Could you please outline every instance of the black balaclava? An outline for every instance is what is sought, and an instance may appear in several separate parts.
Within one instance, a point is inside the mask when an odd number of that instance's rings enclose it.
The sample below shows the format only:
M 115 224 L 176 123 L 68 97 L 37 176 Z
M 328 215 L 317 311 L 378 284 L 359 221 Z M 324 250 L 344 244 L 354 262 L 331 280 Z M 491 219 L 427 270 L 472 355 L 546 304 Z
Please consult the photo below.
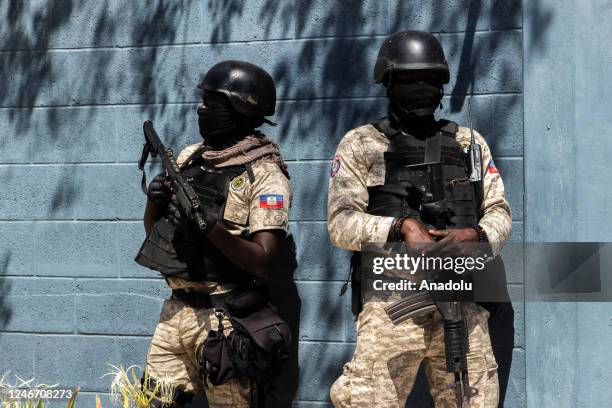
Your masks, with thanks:
M 427 118 L 433 118 L 433 114 L 441 102 L 443 95 L 443 90 L 441 85 L 421 81 L 419 82 L 393 82 L 388 85 L 387 92 L 389 99 L 389 117 L 394 121 L 404 125 L 408 125 L 412 122 L 421 120 Z
M 253 133 L 255 128 L 259 126 L 264 122 L 260 119 L 240 114 L 233 109 L 227 96 L 221 93 L 205 91 L 204 94 L 203 103 L 197 108 L 199 130 L 206 143 L 214 149 L 222 149 L 230 146 L 241 140 L 246 136 Z

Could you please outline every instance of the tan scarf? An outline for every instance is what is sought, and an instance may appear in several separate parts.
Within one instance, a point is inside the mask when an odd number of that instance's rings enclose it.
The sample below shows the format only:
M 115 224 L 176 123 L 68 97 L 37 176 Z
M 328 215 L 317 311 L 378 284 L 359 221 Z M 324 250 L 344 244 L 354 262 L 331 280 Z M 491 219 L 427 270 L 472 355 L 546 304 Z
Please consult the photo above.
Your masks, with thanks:
M 221 168 L 262 161 L 263 162 L 276 163 L 289 179 L 288 169 L 282 158 L 278 145 L 261 133 L 256 133 L 246 137 L 234 145 L 222 150 L 205 150 L 202 155 L 204 162 L 216 168 Z

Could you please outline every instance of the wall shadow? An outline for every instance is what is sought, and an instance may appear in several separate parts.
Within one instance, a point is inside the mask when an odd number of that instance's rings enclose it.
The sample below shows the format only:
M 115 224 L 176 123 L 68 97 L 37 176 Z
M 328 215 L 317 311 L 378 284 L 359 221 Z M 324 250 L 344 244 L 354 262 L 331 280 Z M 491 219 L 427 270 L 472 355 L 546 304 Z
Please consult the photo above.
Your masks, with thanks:
M 291 329 L 292 341 L 289 357 L 280 371 L 272 380 L 270 391 L 267 395 L 264 406 L 269 407 L 290 408 L 298 388 L 299 370 L 299 359 L 298 350 L 300 334 L 300 324 L 301 300 L 294 279 L 294 275 L 297 268 L 297 247 L 293 236 L 289 235 L 283 242 L 279 256 L 277 260 L 273 279 L 268 285 L 272 304 L 277 308 L 280 315 L 289 325 Z
M 498 367 L 498 374 L 500 389 L 500 402 L 499 407 L 503 408 L 510 380 L 510 373 L 512 365 L 513 353 L 515 346 L 515 329 L 514 322 L 515 312 L 511 302 L 501 302 L 489 318 L 489 329 L 493 351 Z
M 0 261 L 0 335 L 10 322 L 13 316 L 13 315 L 9 301 L 9 294 L 11 290 L 10 282 L 6 279 L 6 275 L 11 258 L 10 252 L 5 253 Z
M 100 133 L 90 126 L 107 126 L 107 123 L 89 123 L 99 111 L 95 109 L 68 109 L 72 107 L 121 104 L 134 93 L 142 103 L 143 117 L 149 117 L 156 113 L 165 111 L 166 105 L 156 106 L 154 102 L 171 102 L 173 89 L 154 85 L 161 83 L 160 69 L 169 63 L 162 47 L 150 47 L 132 52 L 122 51 L 122 45 L 162 45 L 185 41 L 177 26 L 177 21 L 188 20 L 191 9 L 186 9 L 182 2 L 169 2 L 158 0 L 147 2 L 146 7 L 138 2 L 118 2 L 111 0 L 48 0 L 3 2 L 0 8 L 0 75 L 8 80 L 0 95 L 0 107 L 10 107 L 7 115 L 15 134 L 4 143 L 32 143 L 28 138 L 33 134 L 44 134 L 54 144 L 76 131 L 70 123 L 79 123 L 84 134 Z M 172 56 L 178 69 L 173 73 L 177 77 L 186 76 L 185 53 Z M 64 152 L 68 162 L 76 162 L 68 146 Z M 66 199 L 66 191 L 59 191 L 57 196 Z M 62 162 L 61 151 L 55 161 Z M 30 162 L 32 158 L 28 157 L 18 161 Z M 129 76 L 130 71 L 139 74 Z M 52 107 L 41 110 L 36 107 Z
M 545 34 L 548 27 L 552 22 L 554 17 L 554 10 L 544 6 L 543 2 L 537 1 L 532 2 L 526 2 L 527 8 L 524 14 L 529 15 L 528 21 L 529 25 L 528 29 L 530 34 L 529 41 L 529 45 L 528 49 L 530 53 L 527 58 L 531 57 L 534 52 L 540 53 L 547 47 Z
M 296 55 L 270 55 L 272 73 L 279 87 L 287 90 L 282 96 L 288 110 L 287 117 L 296 116 L 297 124 L 288 119 L 278 124 L 278 138 L 284 145 L 293 141 L 300 148 L 298 160 L 330 159 L 340 138 L 349 129 L 378 119 L 386 110 L 383 94 L 372 82 L 370 70 L 374 63 L 375 51 L 382 42 L 381 31 L 371 30 L 359 33 L 360 38 L 345 38 L 355 34 L 353 22 L 368 22 L 372 11 L 362 5 L 371 2 L 342 0 L 322 9 L 320 1 L 301 2 L 299 10 L 292 10 L 291 1 L 265 0 L 254 16 L 246 1 L 239 0 L 209 0 L 205 12 L 212 26 L 209 37 L 202 38 L 204 42 L 226 46 L 242 28 L 234 24 L 245 18 L 256 18 L 262 28 L 260 40 L 273 34 L 280 38 L 303 38 Z M 62 105 L 57 96 L 57 83 L 65 71 L 80 67 L 77 60 L 70 66 L 63 65 L 53 50 L 67 25 L 87 15 L 93 15 L 92 44 L 106 47 L 117 44 L 118 35 L 124 35 L 130 45 L 160 45 L 183 41 L 182 33 L 173 22 L 185 11 L 179 2 L 153 1 L 143 10 L 134 2 L 123 2 L 120 9 L 115 8 L 111 0 L 100 0 L 94 10 L 85 6 L 93 3 L 80 0 L 49 0 L 37 8 L 24 1 L 2 2 L 7 11 L 2 25 L 17 27 L 0 38 L 0 76 L 11 79 L 0 93 L 0 106 L 10 106 L 9 118 L 15 123 L 17 142 L 23 142 L 37 134 L 37 120 L 34 107 Z M 119 61 L 113 52 L 93 51 L 86 68 L 90 74 L 79 77 L 73 71 L 67 85 L 71 91 L 69 106 L 102 105 L 125 101 L 124 90 L 140 94 L 141 114 L 151 116 L 166 112 L 174 94 L 171 87 L 158 86 L 164 74 L 160 69 L 169 64 L 162 47 L 152 46 L 141 52 L 131 51 L 126 60 Z M 464 35 L 458 37 L 457 57 L 452 68 L 457 71 L 457 82 L 446 92 L 453 95 L 450 101 L 451 112 L 464 111 L 466 95 L 472 91 L 482 57 L 488 51 L 485 44 L 477 42 L 476 29 L 480 20 L 488 18 L 482 1 L 471 1 L 467 12 L 457 9 L 431 16 L 430 29 L 441 35 L 446 35 L 438 28 L 448 21 L 465 21 Z M 280 387 L 294 396 L 300 369 L 297 365 L 297 350 L 301 304 L 293 278 L 297 265 L 283 275 L 292 277 L 286 280 L 280 279 L 272 292 L 283 294 L 276 302 L 295 332 L 295 366 L 288 367 Z M 296 199 L 304 210 L 303 219 L 307 221 L 325 221 L 325 217 L 309 209 L 312 203 L 318 203 L 327 190 L 326 172 L 309 174 Z M 47 109 L 42 115 L 44 125 L 55 142 L 70 130 L 64 124 L 93 118 L 93 108 L 84 116 L 71 109 Z M 330 242 L 321 240 L 314 249 L 321 255 L 314 266 L 321 271 L 317 278 L 337 280 L 346 273 L 337 260 L 344 253 L 326 250 Z M 552 10 L 542 10 L 537 1 L 527 10 L 532 15 L 534 50 L 544 48 L 544 32 L 552 17 Z M 412 20 L 404 16 L 418 16 L 416 6 L 409 2 L 400 2 L 403 9 L 402 18 L 393 10 L 389 10 L 392 28 L 410 30 Z M 52 212 L 75 199 L 74 185 L 59 184 L 52 198 Z M 492 338 L 499 334 L 500 342 L 514 336 L 504 331 L 496 331 L 493 319 L 498 319 L 501 329 L 508 330 L 512 316 L 510 310 L 492 317 L 491 328 Z M 0 326 L 11 317 L 6 300 L 7 285 L 0 277 Z M 187 55 L 182 51 L 176 54 L 174 77 L 187 76 Z M 139 76 L 130 79 L 108 74 L 122 69 L 139 71 Z M 317 84 L 296 80 L 316 70 L 321 80 Z M 337 309 L 320 316 L 323 325 L 332 325 Z M 322 113 L 331 119 L 324 123 L 320 115 L 308 114 L 316 104 L 323 106 Z M 511 7 L 504 18 L 511 20 L 522 14 L 521 7 Z M 501 67 L 499 82 L 505 82 L 512 74 L 509 67 Z M 417 397 L 427 394 L 421 378 L 413 394 Z M 321 32 L 313 33 L 306 22 L 318 19 Z M 133 15 L 139 18 L 126 33 L 125 17 Z M 506 0 L 491 0 L 492 8 L 503 8 Z M 172 146 L 181 137 L 177 134 L 163 141 Z M 506 123 L 502 121 L 495 132 L 501 135 L 506 131 Z M 340 367 L 324 367 L 325 361 L 320 368 L 339 373 Z M 182 121 L 177 129 L 186 131 L 188 122 Z M 313 306 L 325 311 L 326 300 Z M 504 352 L 511 355 L 512 347 L 506 341 Z M 317 36 L 325 36 L 326 40 L 313 40 Z M 134 161 L 140 152 L 134 151 Z M 368 94 L 367 98 L 354 98 Z M 320 393 L 327 396 L 327 389 Z
M 454 112 L 460 111 L 465 101 L 465 96 L 468 91 L 468 87 L 473 83 L 474 69 L 474 60 L 475 56 L 473 54 L 479 52 L 479 50 L 474 50 L 475 30 L 482 6 L 481 1 L 472 1 L 469 5 L 467 21 L 467 25 L 465 31 L 465 37 L 461 51 L 460 63 L 456 69 L 458 70 L 456 84 L 450 93 L 457 96 L 451 99 L 451 111 Z
M 375 55 L 371 52 L 383 41 L 377 38 L 365 43 L 341 37 L 355 33 L 340 16 L 356 16 L 354 21 L 367 20 L 369 11 L 353 1 L 339 2 L 322 9 L 317 1 L 299 5 L 299 15 L 293 27 L 289 19 L 279 21 L 278 16 L 287 13 L 279 1 L 266 1 L 258 18 L 269 32 L 280 24 L 280 32 L 285 33 L 294 28 L 295 38 L 307 38 L 294 59 L 280 58 L 274 62 L 273 76 L 281 88 L 287 88 L 290 97 L 305 100 L 323 95 L 336 100 L 324 101 L 325 105 L 334 108 L 325 112 L 333 112 L 334 122 L 323 128 L 327 132 L 319 141 L 328 147 L 316 151 L 319 159 L 331 158 L 336 145 L 344 133 L 350 129 L 377 119 L 384 114 L 386 108 L 384 99 L 353 100 L 345 98 L 375 86 L 371 81 L 371 69 Z M 453 57 L 451 69 L 456 71 L 455 83 L 445 91 L 450 95 L 450 113 L 465 111 L 466 99 L 472 93 L 487 93 L 474 88 L 480 77 L 491 73 L 481 66 L 487 63 L 487 56 L 494 55 L 491 46 L 503 38 L 504 32 L 492 32 L 490 42 L 479 40 L 477 33 L 480 21 L 492 19 L 502 26 L 506 21 L 510 28 L 520 28 L 521 3 L 494 0 L 490 3 L 479 0 L 469 2 L 467 13 L 462 7 L 449 8 L 439 7 L 429 21 L 431 31 L 450 39 Z M 514 342 L 514 314 L 511 304 L 503 303 L 498 311 L 491 316 L 491 333 L 495 354 L 498 359 L 502 397 L 507 388 Z M 321 116 L 304 114 L 299 106 L 293 106 L 285 116 L 299 115 L 300 125 L 296 127 L 289 120 L 279 123 L 278 133 L 281 142 L 299 137 L 314 138 L 321 129 Z M 326 250 L 322 247 L 330 242 L 322 242 L 318 251 L 322 255 L 313 266 L 324 269 L 323 278 L 337 279 L 339 266 L 335 259 L 340 252 Z M 317 202 L 327 187 L 327 177 L 321 177 L 316 180 L 310 180 L 295 199 L 305 203 Z M 409 16 L 418 16 L 417 6 L 404 2 L 402 14 L 390 10 L 391 26 L 397 29 L 415 29 L 410 24 Z M 243 1 L 217 2 L 216 13 L 230 21 L 243 15 L 246 11 Z M 314 92 L 312 87 L 320 85 L 295 81 L 296 72 L 310 71 L 302 66 L 320 69 L 324 91 Z M 409 401 L 420 406 L 432 404 L 424 378 L 420 376 Z M 210 41 L 223 43 L 232 40 L 234 32 L 219 20 Z M 322 30 L 315 36 L 334 37 L 333 41 L 311 40 L 306 21 L 316 18 Z M 496 81 L 503 84 L 511 81 L 514 75 L 509 64 L 495 71 Z M 454 28 L 462 34 L 445 34 L 444 27 L 454 21 L 465 21 L 465 26 Z M 496 123 L 495 134 L 505 134 L 507 122 Z M 307 220 L 321 220 L 306 210 L 300 215 Z M 331 314 L 319 318 L 326 324 L 334 323 Z M 522 101 L 519 97 L 509 102 L 508 110 Z M 382 92 L 370 91 L 370 95 L 382 96 Z M 294 140 L 292 146 L 299 146 L 304 142 Z M 517 20 L 519 27 L 510 27 Z

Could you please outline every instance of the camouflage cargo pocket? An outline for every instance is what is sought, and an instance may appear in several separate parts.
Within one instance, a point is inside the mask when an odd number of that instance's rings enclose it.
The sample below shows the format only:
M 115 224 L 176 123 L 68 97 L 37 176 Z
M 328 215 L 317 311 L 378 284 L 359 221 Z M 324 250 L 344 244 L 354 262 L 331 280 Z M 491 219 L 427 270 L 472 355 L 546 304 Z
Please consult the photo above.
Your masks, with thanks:
M 350 376 L 350 395 L 351 407 L 360 408 L 367 408 L 374 407 L 374 398 L 376 391 L 374 385 L 373 373 L 374 363 L 373 359 L 361 358 L 356 358 L 349 364 Z

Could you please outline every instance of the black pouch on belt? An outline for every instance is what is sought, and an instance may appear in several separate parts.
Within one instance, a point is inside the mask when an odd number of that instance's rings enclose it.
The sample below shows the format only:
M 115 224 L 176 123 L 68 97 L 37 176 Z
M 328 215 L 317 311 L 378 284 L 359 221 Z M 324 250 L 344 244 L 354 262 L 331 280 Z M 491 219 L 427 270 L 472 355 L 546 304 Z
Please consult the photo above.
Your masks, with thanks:
M 211 330 L 198 353 L 202 374 L 207 375 L 209 381 L 214 385 L 220 385 L 232 378 L 249 379 L 258 384 L 266 383 L 272 377 L 289 354 L 289 347 L 291 343 L 291 332 L 288 324 L 284 321 L 273 307 L 268 304 L 268 295 L 265 289 L 255 288 L 241 290 L 237 289 L 225 298 L 225 311 L 229 316 L 232 326 L 232 331 L 227 337 L 223 333 L 222 324 L 218 331 Z
M 197 352 L 198 360 L 200 367 L 200 373 L 203 379 L 208 380 L 212 385 L 217 386 L 222 384 L 235 377 L 235 374 L 228 339 L 224 333 L 224 328 L 221 321 L 222 316 L 221 314 L 218 330 L 210 330 L 206 339 Z
M 231 352 L 231 357 L 234 367 L 234 373 L 237 377 L 250 379 L 259 384 L 267 383 L 277 372 L 283 362 L 288 358 L 291 341 L 291 332 L 288 324 L 280 316 L 272 306 L 267 305 L 257 311 L 244 317 L 231 317 L 233 330 L 228 337 L 228 341 Z

